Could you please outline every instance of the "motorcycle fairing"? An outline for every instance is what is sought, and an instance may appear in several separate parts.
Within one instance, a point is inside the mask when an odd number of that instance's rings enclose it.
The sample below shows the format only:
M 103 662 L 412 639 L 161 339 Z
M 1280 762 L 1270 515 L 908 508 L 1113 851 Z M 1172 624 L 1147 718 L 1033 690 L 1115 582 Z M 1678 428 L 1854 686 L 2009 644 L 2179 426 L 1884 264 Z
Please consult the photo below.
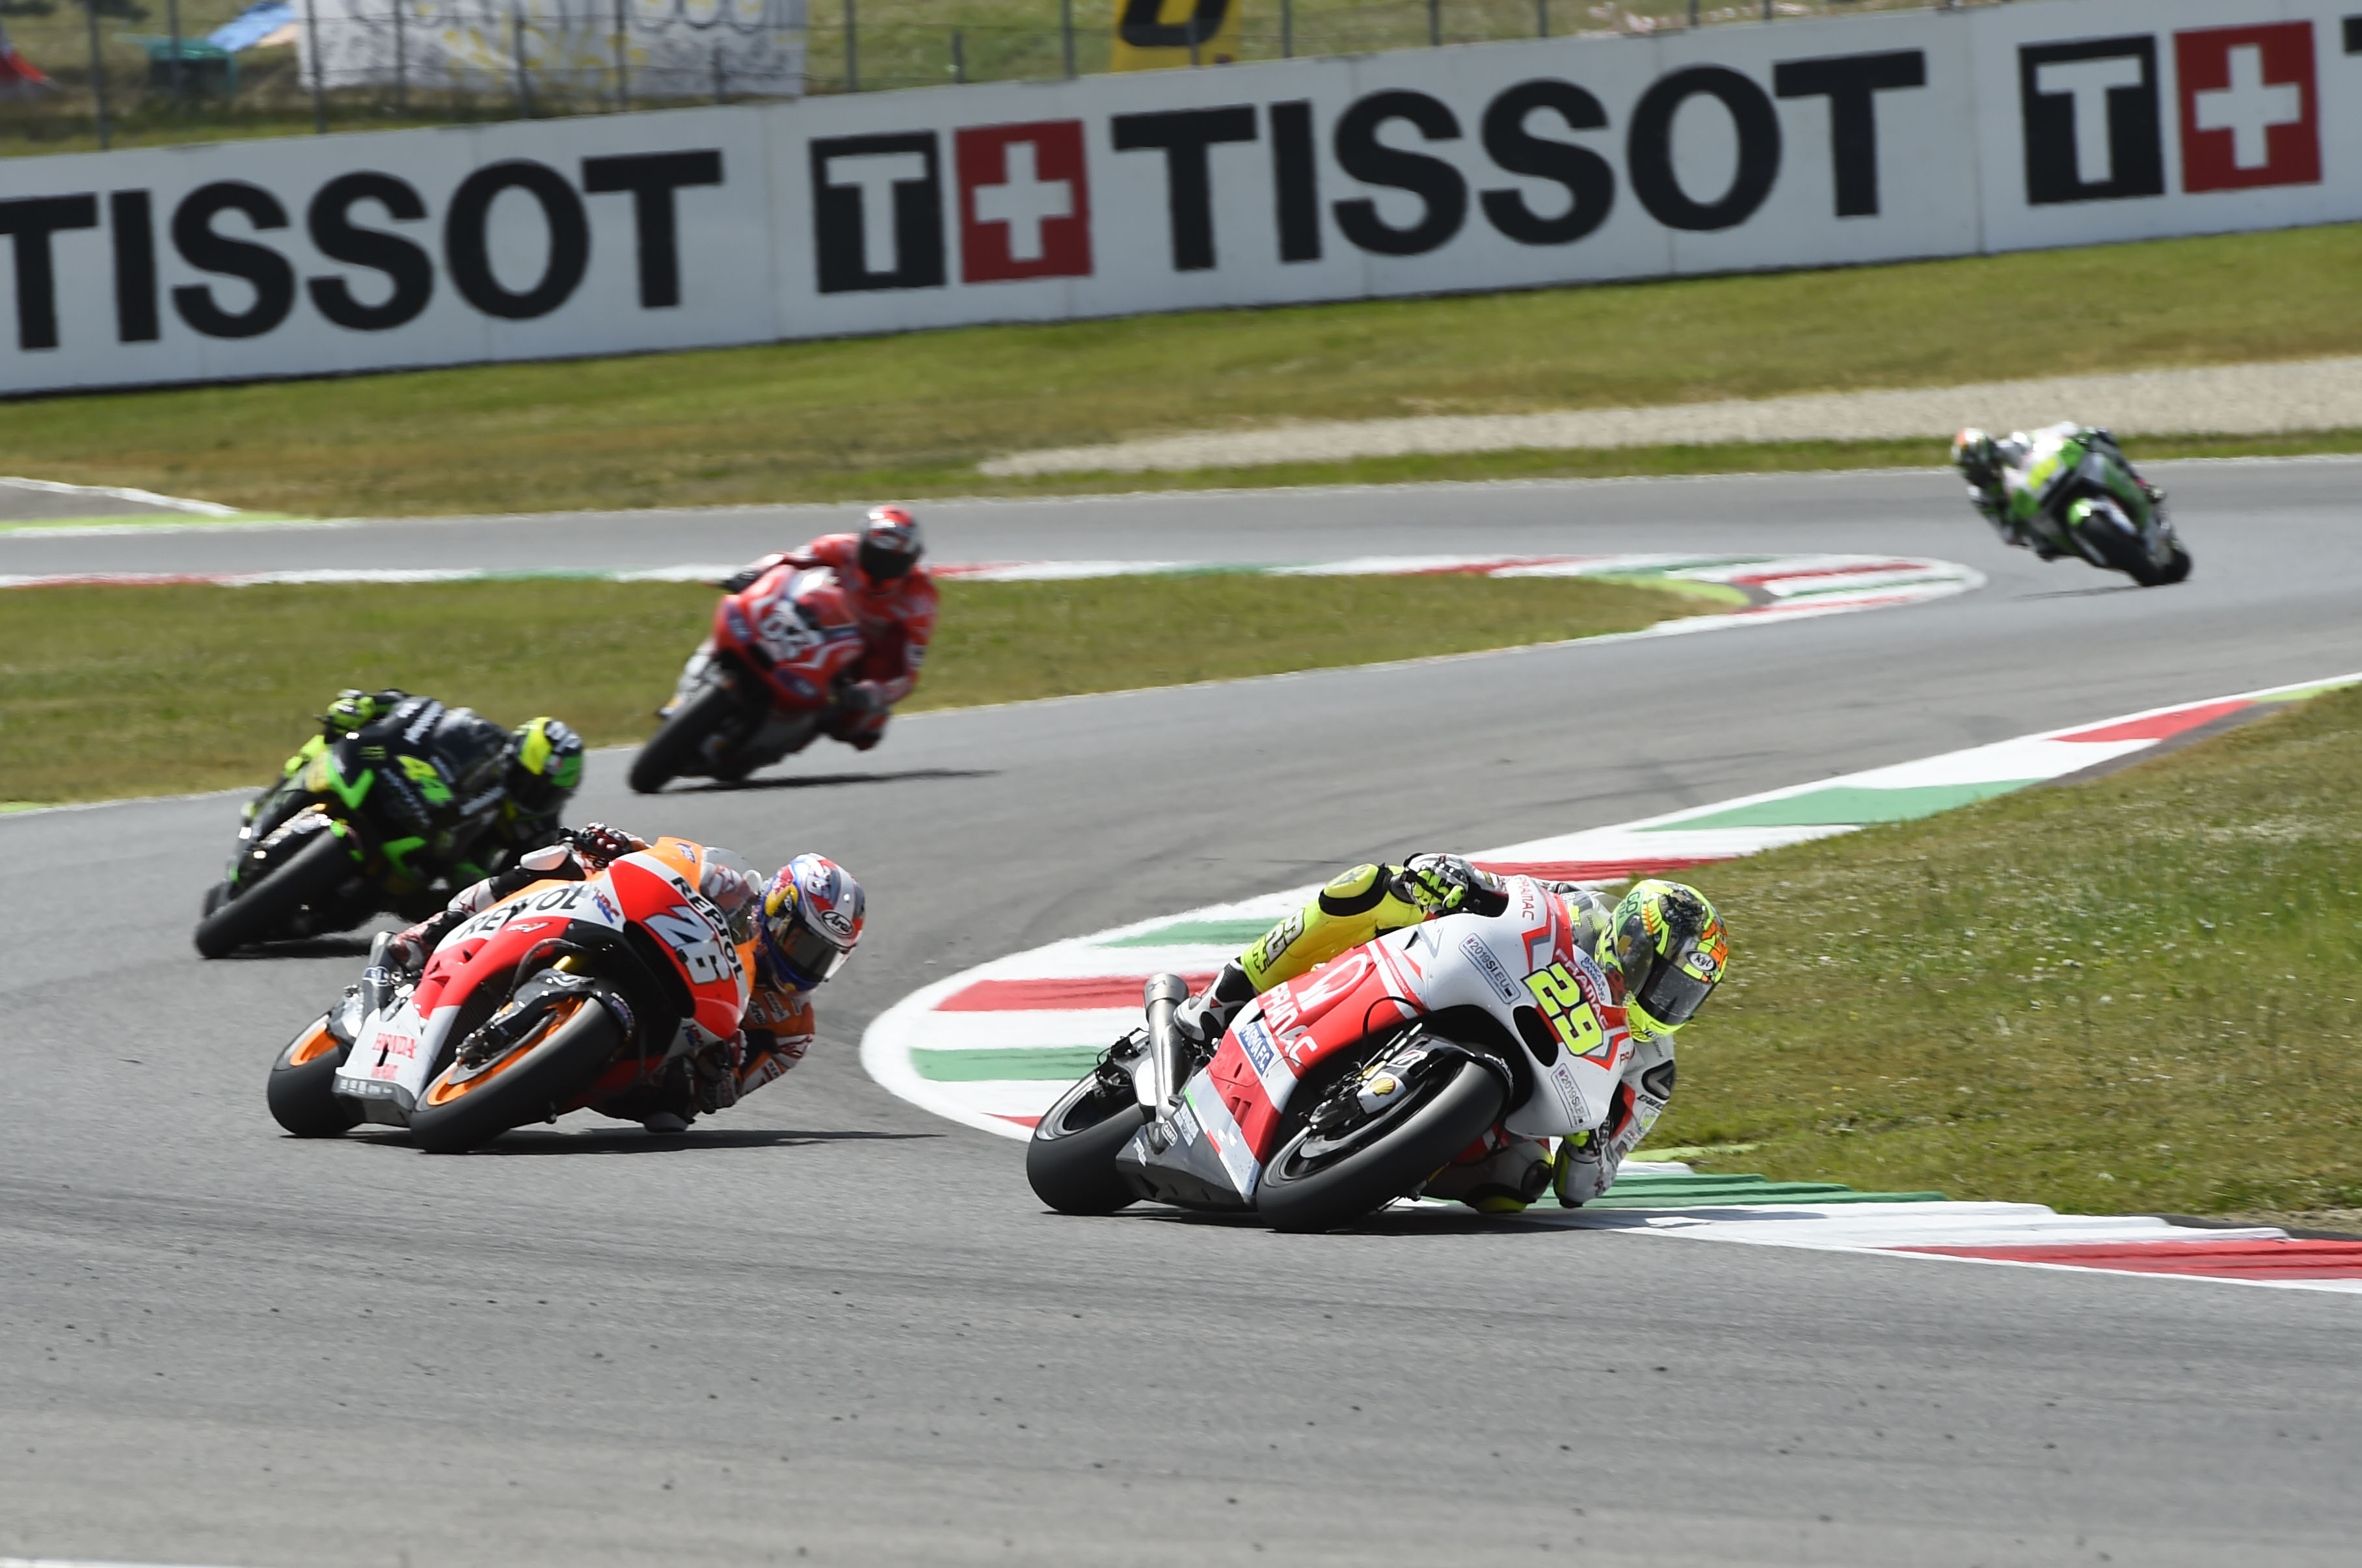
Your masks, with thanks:
M 1356 1052 L 1384 1029 L 1452 1010 L 1476 1007 L 1491 1016 L 1522 1050 L 1528 1089 L 1503 1121 L 1508 1131 L 1528 1137 L 1562 1136 L 1595 1127 L 1608 1111 L 1617 1082 L 1632 1049 L 1626 1010 L 1603 966 L 1573 942 L 1573 925 L 1562 900 L 1528 878 L 1512 878 L 1507 906 L 1500 915 L 1454 914 L 1380 937 L 1259 997 L 1233 1020 L 1214 1056 L 1185 1087 L 1168 1144 L 1159 1147 L 1153 1122 L 1132 1140 L 1122 1158 L 1154 1187 L 1172 1187 L 1174 1179 L 1215 1187 L 1210 1196 L 1175 1195 L 1180 1200 L 1227 1208 L 1249 1205 L 1265 1161 L 1282 1140 L 1284 1113 L 1301 1080 L 1341 1053 Z
M 724 597 L 716 612 L 715 647 L 732 650 L 764 677 L 778 701 L 794 710 L 811 710 L 830 701 L 835 681 L 857 664 L 866 648 L 834 572 L 827 568 L 800 569 L 781 564 L 737 595 Z
M 693 1001 L 692 1021 L 709 1034 L 724 1039 L 735 1032 L 752 993 L 746 956 L 731 938 L 727 919 L 664 854 L 666 847 L 679 842 L 667 840 L 652 851 L 627 855 L 610 865 L 605 878 L 617 908 L 625 919 L 638 923 L 656 935 Z

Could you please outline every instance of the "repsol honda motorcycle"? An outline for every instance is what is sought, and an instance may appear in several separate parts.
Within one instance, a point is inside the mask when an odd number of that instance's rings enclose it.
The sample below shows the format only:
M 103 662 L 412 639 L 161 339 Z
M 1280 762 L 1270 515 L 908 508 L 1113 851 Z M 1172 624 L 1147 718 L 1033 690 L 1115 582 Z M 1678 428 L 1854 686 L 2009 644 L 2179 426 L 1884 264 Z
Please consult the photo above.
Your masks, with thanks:
M 2192 564 L 2167 513 L 2161 494 L 2145 486 L 2111 438 L 2102 432 L 2073 432 L 2070 427 L 2036 432 L 2024 462 L 2024 496 L 2010 499 L 2047 556 L 2075 554 L 2101 569 L 2121 571 L 2144 587 L 2179 583 L 2188 577 Z
M 668 837 L 581 881 L 538 881 L 450 931 L 415 979 L 400 978 L 383 966 L 383 935 L 361 982 L 281 1051 L 270 1070 L 266 1095 L 274 1119 L 297 1137 L 335 1136 L 365 1121 L 405 1127 L 428 1152 L 464 1153 L 512 1128 L 586 1108 L 634 1121 L 679 1103 L 690 1055 L 735 1032 L 750 993 L 752 899 L 743 899 L 727 913 L 707 891 L 747 890 L 753 869 L 732 853 Z
M 348 930 L 383 911 L 418 919 L 443 905 L 454 870 L 468 882 L 500 867 L 469 864 L 468 855 L 494 824 L 506 796 L 502 782 L 509 754 L 507 733 L 471 712 L 417 697 L 350 734 L 315 736 L 285 764 L 280 779 L 248 805 L 223 878 L 207 891 L 193 941 L 201 955 L 215 959 L 249 944 Z
M 1147 1026 L 1120 1041 L 1038 1121 L 1028 1152 L 1027 1175 L 1038 1197 L 1064 1213 L 1105 1214 L 1142 1199 L 1204 1210 L 1251 1211 L 1282 1231 L 1331 1230 L 1420 1188 L 1492 1128 L 1529 1139 L 1574 1135 L 1602 1123 L 1632 1049 L 1619 984 L 1576 942 L 1564 901 L 1529 878 L 1513 877 L 1502 914 L 1454 913 L 1379 938 L 1260 997 L 1240 1010 L 1220 1041 L 1193 1050 L 1172 1019 L 1187 988 L 1177 976 L 1156 975 L 1146 985 Z
M 731 782 L 806 747 L 819 734 L 833 708 L 853 698 L 849 689 L 866 649 L 859 627 L 833 569 L 781 564 L 742 591 L 721 597 L 711 637 L 691 656 L 658 728 L 634 759 L 627 778 L 634 791 L 652 794 L 675 777 L 703 776 Z

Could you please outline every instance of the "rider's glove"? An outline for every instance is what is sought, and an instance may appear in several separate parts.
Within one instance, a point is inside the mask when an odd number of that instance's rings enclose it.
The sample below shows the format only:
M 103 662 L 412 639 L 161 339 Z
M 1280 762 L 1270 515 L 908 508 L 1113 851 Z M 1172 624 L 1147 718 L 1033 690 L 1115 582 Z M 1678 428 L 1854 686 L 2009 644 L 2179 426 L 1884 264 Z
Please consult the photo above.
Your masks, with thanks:
M 763 558 L 740 569 L 723 580 L 718 585 L 723 591 L 729 593 L 739 593 L 750 587 L 768 571 L 780 563 L 784 558 L 777 553 Z
M 700 1111 L 711 1114 L 735 1105 L 741 1097 L 739 1077 L 745 1062 L 744 1032 L 724 1040 L 717 1041 L 688 1058 Z
M 629 854 L 646 850 L 649 847 L 646 842 L 625 831 L 599 823 L 591 823 L 570 832 L 567 837 L 578 855 L 592 869 L 602 869 L 613 861 Z
M 847 683 L 839 689 L 837 699 L 840 707 L 851 713 L 864 714 L 873 712 L 887 706 L 875 681 L 861 680 Z
M 432 946 L 432 928 L 440 922 L 438 916 L 413 925 L 391 936 L 384 950 L 390 966 L 399 974 L 407 975 L 415 974 L 423 969 Z
M 1507 891 L 1499 878 L 1474 867 L 1462 856 L 1432 853 L 1412 856 L 1406 864 L 1396 890 L 1431 914 L 1468 911 L 1487 915 L 1500 914 L 1507 906 Z

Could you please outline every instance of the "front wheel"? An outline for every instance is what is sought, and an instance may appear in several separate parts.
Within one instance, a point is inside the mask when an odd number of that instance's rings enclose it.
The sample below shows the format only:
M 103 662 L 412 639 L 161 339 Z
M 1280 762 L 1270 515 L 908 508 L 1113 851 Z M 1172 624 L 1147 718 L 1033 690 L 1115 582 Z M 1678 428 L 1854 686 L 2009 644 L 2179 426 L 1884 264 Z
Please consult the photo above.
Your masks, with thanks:
M 473 1149 L 513 1127 L 549 1118 L 595 1077 L 624 1041 L 622 1027 L 603 1005 L 583 996 L 556 999 L 525 1034 L 497 1055 L 477 1064 L 455 1064 L 432 1079 L 422 1093 L 410 1121 L 410 1131 L 426 1152 L 450 1154 Z
M 202 918 L 194 933 L 195 948 L 206 958 L 220 958 L 244 945 L 287 934 L 298 911 L 306 905 L 324 907 L 337 889 L 354 873 L 352 861 L 344 835 L 331 830 L 318 830 L 292 856 L 228 900 L 217 903 Z
M 1128 1088 L 1119 1097 L 1095 1075 L 1075 1085 L 1038 1121 L 1025 1157 L 1029 1183 L 1042 1202 L 1062 1213 L 1098 1216 L 1115 1212 L 1138 1199 L 1118 1171 L 1115 1158 L 1147 1121 L 1147 1113 Z
M 334 1094 L 335 1075 L 349 1055 L 350 1045 L 330 1031 L 328 1018 L 324 1015 L 297 1035 L 274 1061 L 267 1083 L 267 1099 L 272 1116 L 286 1132 L 299 1138 L 333 1137 L 350 1130 L 363 1119 L 358 1107 Z
M 661 790 L 666 783 L 690 770 L 707 737 L 723 728 L 734 715 L 741 699 L 730 687 L 718 683 L 709 685 L 674 709 L 634 758 L 626 779 L 635 793 L 653 794 Z
M 2158 574 L 2154 585 L 2169 585 L 2177 584 L 2186 580 L 2191 572 L 2192 560 L 2188 552 L 2177 543 L 2173 547 L 2168 561 Z
M 1340 1227 L 1417 1188 L 1485 1132 L 1499 1116 L 1507 1095 L 1495 1074 L 1473 1059 L 1449 1058 L 1407 1097 L 1407 1102 L 1357 1126 L 1329 1134 L 1308 1125 L 1282 1145 L 1266 1165 L 1256 1193 L 1256 1209 L 1277 1231 L 1319 1231 Z

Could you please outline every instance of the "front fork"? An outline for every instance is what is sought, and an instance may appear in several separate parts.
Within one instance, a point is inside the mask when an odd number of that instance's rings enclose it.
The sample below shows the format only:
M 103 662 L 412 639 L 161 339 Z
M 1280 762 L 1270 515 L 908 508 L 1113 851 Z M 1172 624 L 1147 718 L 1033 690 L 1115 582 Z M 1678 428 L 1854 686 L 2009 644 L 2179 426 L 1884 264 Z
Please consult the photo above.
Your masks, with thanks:
M 673 695 L 658 711 L 659 719 L 668 717 L 712 679 L 717 665 L 713 639 L 709 635 L 690 656 L 679 677 Z

